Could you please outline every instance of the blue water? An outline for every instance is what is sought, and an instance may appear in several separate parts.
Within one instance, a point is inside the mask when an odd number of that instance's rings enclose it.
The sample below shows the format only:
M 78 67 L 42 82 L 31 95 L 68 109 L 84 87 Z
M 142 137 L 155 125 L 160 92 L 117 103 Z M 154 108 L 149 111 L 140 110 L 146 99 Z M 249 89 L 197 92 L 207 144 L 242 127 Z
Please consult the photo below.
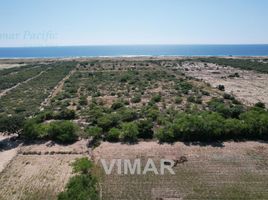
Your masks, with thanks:
M 231 56 L 268 56 L 268 45 L 131 45 L 125 45 L 123 46 L 83 46 L 61 47 L 31 47 L 9 48 L 0 48 L 0 58 L 34 58 L 57 57 L 88 57 L 111 56 Z

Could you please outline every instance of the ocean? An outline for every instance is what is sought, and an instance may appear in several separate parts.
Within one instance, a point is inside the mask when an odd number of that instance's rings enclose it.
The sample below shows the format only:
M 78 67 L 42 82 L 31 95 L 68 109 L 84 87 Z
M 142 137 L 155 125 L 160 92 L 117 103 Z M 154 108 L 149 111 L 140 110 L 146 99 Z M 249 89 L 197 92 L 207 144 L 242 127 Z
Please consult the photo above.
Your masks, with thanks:
M 268 56 L 268 45 L 265 44 L 261 45 L 125 45 L 103 46 L 76 46 L 54 47 L 18 47 L 0 48 L 0 58 L 53 58 L 76 57 L 116 57 L 147 56 Z

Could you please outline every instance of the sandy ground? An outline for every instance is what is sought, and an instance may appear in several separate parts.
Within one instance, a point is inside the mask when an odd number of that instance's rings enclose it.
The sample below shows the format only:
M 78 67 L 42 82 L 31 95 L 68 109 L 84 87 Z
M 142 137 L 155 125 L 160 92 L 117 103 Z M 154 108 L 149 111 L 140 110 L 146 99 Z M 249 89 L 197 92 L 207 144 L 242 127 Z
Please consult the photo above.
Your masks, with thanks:
M 21 147 L 19 151 L 19 154 L 35 154 L 39 155 L 58 154 L 83 154 L 88 155 L 86 154 L 90 153 L 89 149 L 87 148 L 88 140 L 81 140 L 73 144 L 67 145 L 62 145 L 55 143 L 51 141 L 45 142 L 41 142 L 33 144 L 25 144 L 22 146 Z
M 1 143 L 0 150 L 0 174 L 8 164 L 17 154 L 19 147 L 19 146 L 12 148 L 7 148 L 7 150 L 4 150 L 3 141 L 8 139 L 11 137 L 9 136 L 5 136 L 0 134 L 0 145 Z
M 75 159 L 80 157 L 89 156 L 90 152 L 87 146 L 88 140 L 82 140 L 70 145 L 62 145 L 56 144 L 51 141 L 32 144 L 21 144 L 20 146 L 7 150 L 3 149 L 0 152 L 0 200 L 27 200 L 32 199 L 37 200 L 52 200 L 56 199 L 59 192 L 63 191 L 66 184 L 72 174 L 72 168 L 70 165 Z M 8 137 L 1 136 L 1 139 L 5 139 Z
M 204 81 L 209 83 L 216 88 L 220 84 L 225 86 L 226 92 L 234 94 L 237 98 L 243 102 L 248 105 L 252 105 L 260 101 L 268 105 L 268 74 L 263 74 L 251 71 L 242 70 L 230 67 L 222 67 L 218 65 L 214 64 L 210 64 L 208 63 L 205 67 L 204 63 L 194 62 L 185 62 L 183 65 L 184 72 L 189 76 L 204 80 Z M 238 73 L 241 77 L 230 78 L 229 75 L 233 75 L 234 73 Z
M 0 64 L 0 70 L 3 69 L 11 68 L 25 66 L 25 64 Z
M 188 161 L 173 168 L 176 175 L 165 174 L 164 176 L 151 174 L 147 175 L 118 175 L 115 171 L 110 175 L 103 174 L 100 184 L 101 190 L 101 195 L 104 200 L 123 200 L 172 199 L 176 200 L 181 199 L 268 199 L 268 144 L 257 142 L 245 142 L 241 143 L 227 142 L 222 144 L 200 145 L 188 145 L 179 142 L 172 145 L 166 144 L 161 145 L 155 142 L 141 142 L 135 145 L 113 144 L 104 142 L 94 150 L 94 158 L 97 163 L 99 159 L 104 159 L 108 160 L 115 159 L 133 159 L 140 158 L 145 161 L 150 158 L 157 162 L 161 159 L 167 159 L 178 158 L 184 155 Z
M 0 175 L 0 194 L 1 200 L 28 200 L 32 199 L 37 200 L 52 200 L 56 199 L 59 192 L 63 191 L 65 186 L 69 179 L 72 174 L 72 167 L 69 165 L 77 158 L 81 155 L 47 155 L 43 156 L 33 155 L 18 155 Z

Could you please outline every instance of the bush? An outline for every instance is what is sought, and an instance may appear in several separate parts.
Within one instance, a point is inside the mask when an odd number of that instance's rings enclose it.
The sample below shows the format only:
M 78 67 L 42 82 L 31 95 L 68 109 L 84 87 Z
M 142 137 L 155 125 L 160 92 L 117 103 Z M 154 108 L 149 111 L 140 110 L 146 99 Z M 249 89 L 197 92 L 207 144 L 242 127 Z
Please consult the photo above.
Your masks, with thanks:
M 255 104 L 255 107 L 261 108 L 265 109 L 266 107 L 264 103 L 263 102 L 259 102 Z
M 153 138 L 153 121 L 149 119 L 145 119 L 147 120 L 140 120 L 138 123 L 138 128 L 139 132 L 138 137 L 141 138 L 145 139 L 149 139 Z
M 135 95 L 131 100 L 132 103 L 137 103 L 141 102 L 141 95 Z
M 111 128 L 113 129 L 110 129 L 109 133 L 108 131 L 107 140 L 110 142 L 115 142 L 119 141 L 119 138 L 121 133 L 120 129 L 116 128 Z
M 157 103 L 161 101 L 161 95 L 159 94 L 155 95 L 154 95 L 151 100 L 151 102 Z
M 111 107 L 113 110 L 117 110 L 118 109 L 124 107 L 124 103 L 121 101 L 117 101 L 113 103 Z
M 16 115 L 14 116 L 9 117 L 1 116 L 0 117 L 0 132 L 3 132 L 14 133 L 18 131 L 23 128 L 24 120 L 25 120 L 23 116 Z
M 130 122 L 138 118 L 138 113 L 134 110 L 130 108 L 120 108 L 122 109 L 118 110 L 117 116 L 114 116 L 114 119 L 118 118 L 118 120 L 120 119 L 121 121 L 126 122 Z
M 174 143 L 172 142 L 176 141 L 174 134 L 174 130 L 169 124 L 168 126 L 162 127 L 157 129 L 155 135 L 155 136 L 159 141 L 159 142 L 163 143 L 162 142 Z
M 98 200 L 99 198 L 98 192 L 97 189 L 97 183 L 96 178 L 93 177 L 89 175 L 77 175 L 75 176 L 70 178 L 70 179 L 66 187 L 65 191 L 59 194 L 58 199 L 59 200 Z
M 182 81 L 178 83 L 177 84 L 175 87 L 175 89 L 183 93 L 184 94 L 188 94 L 191 89 L 192 91 L 193 86 L 189 83 L 184 81 Z
M 72 122 L 66 121 L 57 121 L 49 124 L 48 131 L 48 135 L 51 139 L 64 143 L 70 143 L 75 141 L 78 139 L 77 132 L 77 126 L 75 126 Z
M 244 122 L 238 119 L 226 119 L 224 125 L 224 133 L 222 137 L 222 139 L 242 139 L 244 136 L 246 129 L 245 131 L 245 126 Z
M 121 139 L 125 142 L 133 143 L 137 141 L 139 132 L 138 129 L 138 127 L 136 123 L 132 122 L 126 122 L 121 125 L 121 130 L 120 139 Z
M 104 130 L 102 131 L 107 131 L 111 128 L 117 125 L 118 121 L 117 122 L 118 118 L 117 120 L 116 115 L 112 114 L 105 114 L 104 116 L 100 117 L 97 121 L 98 126 L 102 128 Z
M 91 161 L 89 160 L 87 159 L 89 158 L 83 157 L 85 158 L 80 158 L 76 159 L 74 163 L 72 163 L 73 171 L 75 173 L 88 174 L 90 169 L 91 169 L 93 165 Z
M 182 99 L 181 97 L 176 97 L 175 100 L 176 105 L 177 104 L 181 104 L 183 100 Z
M 225 86 L 223 85 L 218 85 L 217 88 L 222 91 L 225 91 Z
M 229 100 L 233 100 L 235 98 L 233 96 L 227 93 L 224 93 L 223 98 Z
M 57 116 L 56 118 L 60 120 L 70 120 L 75 119 L 75 115 L 76 115 L 74 110 L 64 109 L 66 110 L 61 111 Z
M 102 128 L 96 126 L 92 126 L 88 128 L 87 129 L 86 131 L 87 135 L 88 135 L 96 139 L 97 138 L 101 138 L 101 135 L 103 131 Z
M 23 128 L 22 136 L 28 140 L 41 139 L 49 138 L 48 137 L 48 131 L 49 125 L 38 124 L 35 119 L 29 119 L 31 120 L 27 120 L 24 125 Z
M 82 106 L 84 106 L 88 104 L 87 98 L 84 96 L 82 96 L 79 101 L 79 104 Z

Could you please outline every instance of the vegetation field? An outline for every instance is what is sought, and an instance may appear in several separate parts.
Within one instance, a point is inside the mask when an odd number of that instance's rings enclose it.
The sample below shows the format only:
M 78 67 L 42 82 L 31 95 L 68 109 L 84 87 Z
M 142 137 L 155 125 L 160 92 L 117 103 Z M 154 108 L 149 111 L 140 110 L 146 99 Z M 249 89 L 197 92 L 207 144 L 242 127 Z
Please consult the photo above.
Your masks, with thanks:
M 267 166 L 268 112 L 266 107 L 268 103 L 266 64 L 265 59 L 255 58 L 183 58 L 176 57 L 165 58 L 90 58 L 46 60 L 32 60 L 19 67 L 9 68 L 0 70 L 0 131 L 6 135 L 0 140 L 0 158 L 6 167 L 0 175 L 0 199 L 57 199 L 61 200 L 116 199 L 267 199 Z M 143 176 L 119 176 L 115 174 L 108 176 L 104 175 L 98 162 L 100 158 L 153 159 L 158 162 L 161 158 L 169 158 L 179 163 L 174 169 L 177 175 L 157 176 L 150 174 Z M 75 173 L 71 176 L 72 166 Z M 24 63 L 20 60 L 17 64 Z M 83 156 L 88 157 L 79 160 Z

